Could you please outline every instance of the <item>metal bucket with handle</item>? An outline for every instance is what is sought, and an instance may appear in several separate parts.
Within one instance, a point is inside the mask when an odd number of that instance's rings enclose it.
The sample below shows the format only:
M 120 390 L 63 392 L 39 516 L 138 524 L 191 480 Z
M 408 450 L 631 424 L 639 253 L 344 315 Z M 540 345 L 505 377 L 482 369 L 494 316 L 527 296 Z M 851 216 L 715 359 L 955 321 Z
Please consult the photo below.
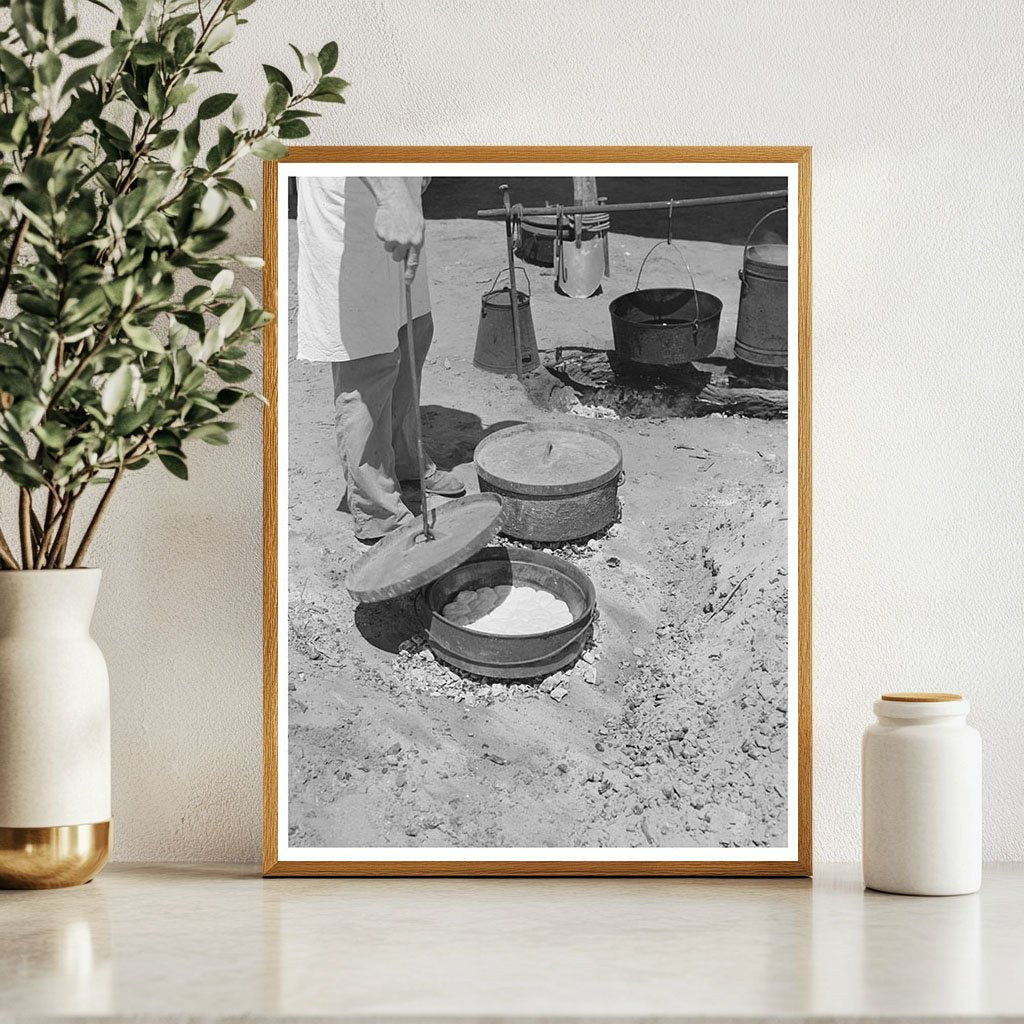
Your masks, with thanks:
M 615 354 L 609 358 L 614 370 L 655 374 L 680 368 L 712 353 L 716 348 L 723 303 L 717 296 L 697 289 L 688 264 L 683 256 L 690 282 L 690 288 L 640 288 L 640 282 L 648 259 L 660 245 L 671 244 L 668 240 L 661 240 L 651 248 L 641 264 L 634 290 L 613 300 L 610 307 Z
M 509 272 L 504 268 L 497 274 L 481 300 L 481 310 L 473 362 L 476 367 L 487 371 L 505 374 L 517 374 L 511 288 L 507 285 L 498 289 L 497 284 L 502 275 Z M 518 372 L 525 373 L 541 365 L 530 308 L 532 286 L 526 271 L 519 267 L 527 282 L 527 292 L 516 291 L 521 350 L 521 365 Z
M 764 223 L 772 216 L 786 212 L 787 206 L 771 211 L 758 220 L 745 241 L 742 267 L 738 272 L 741 284 L 736 331 L 735 356 L 747 363 L 767 367 L 786 367 L 788 360 L 788 245 L 784 243 L 765 242 L 753 245 L 751 241 Z

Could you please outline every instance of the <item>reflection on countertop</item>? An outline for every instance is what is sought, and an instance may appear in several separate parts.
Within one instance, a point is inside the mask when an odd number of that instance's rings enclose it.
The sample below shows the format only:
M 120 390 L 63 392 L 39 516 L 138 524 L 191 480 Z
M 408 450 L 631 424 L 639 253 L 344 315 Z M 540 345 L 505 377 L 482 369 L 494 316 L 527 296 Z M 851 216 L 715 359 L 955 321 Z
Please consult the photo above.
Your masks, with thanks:
M 60 1015 L 155 1015 L 163 1019 L 320 1015 L 542 1018 L 568 1015 L 583 1018 L 829 1017 L 1024 1016 L 1024 865 L 990 865 L 979 895 L 945 898 L 898 897 L 863 891 L 856 865 L 820 866 L 814 880 L 260 879 L 256 867 L 228 865 L 114 865 L 88 886 L 70 890 L 0 893 L 0 1021 Z

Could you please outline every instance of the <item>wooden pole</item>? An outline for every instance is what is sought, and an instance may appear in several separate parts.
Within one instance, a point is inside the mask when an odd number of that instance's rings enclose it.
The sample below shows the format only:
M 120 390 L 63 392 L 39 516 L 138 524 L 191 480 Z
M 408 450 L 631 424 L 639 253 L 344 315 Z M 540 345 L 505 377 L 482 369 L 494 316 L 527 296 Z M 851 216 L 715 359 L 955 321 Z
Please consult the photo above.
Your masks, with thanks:
M 510 293 L 510 308 L 512 320 L 514 349 L 517 379 L 523 380 L 523 363 L 518 304 L 518 293 L 515 274 L 514 258 L 515 254 L 513 237 L 511 203 L 507 185 L 502 185 L 501 189 L 503 194 L 504 204 L 503 214 L 506 220 L 506 232 Z
M 716 205 L 726 205 L 788 198 L 788 189 L 754 193 L 635 203 L 609 204 L 595 204 L 591 206 L 561 207 L 561 213 L 566 216 L 573 216 L 577 214 L 610 213 L 649 210 L 664 210 L 680 208 Z M 555 216 L 558 207 L 546 207 L 525 208 L 519 211 L 523 216 Z M 476 216 L 487 218 L 505 217 L 505 208 L 478 210 Z
M 594 207 L 598 205 L 598 197 L 596 177 L 573 177 L 573 206 L 578 207 Z M 582 244 L 582 214 L 576 214 L 574 220 L 574 228 L 575 246 L 578 250 Z

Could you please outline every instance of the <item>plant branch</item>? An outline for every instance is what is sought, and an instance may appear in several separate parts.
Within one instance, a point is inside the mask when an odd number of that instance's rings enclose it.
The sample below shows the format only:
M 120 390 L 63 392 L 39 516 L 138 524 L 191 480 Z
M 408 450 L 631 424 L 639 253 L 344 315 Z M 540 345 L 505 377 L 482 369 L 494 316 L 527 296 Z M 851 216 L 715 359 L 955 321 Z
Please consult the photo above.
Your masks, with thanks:
M 22 216 L 17 225 L 0 277 L 0 302 L 2 302 L 6 294 L 16 260 L 17 254 L 27 232 L 28 222 L 27 217 Z
M 0 560 L 6 568 L 16 570 L 20 568 L 17 561 L 14 556 L 1 529 L 0 531 Z
M 87 527 L 71 564 L 72 568 L 80 567 L 116 488 L 123 474 L 124 470 L 123 465 L 118 467 L 108 484 Z
M 43 527 L 34 509 L 30 509 L 31 532 L 33 539 L 36 544 L 40 542 L 43 535 Z M 35 561 L 35 557 L 32 559 Z
M 48 401 L 45 414 L 47 417 L 67 390 L 81 375 L 90 361 L 107 343 L 122 321 L 136 309 L 140 300 L 137 296 L 124 310 L 109 323 L 92 347 L 79 358 L 71 372 L 60 383 Z
M 22 216 L 19 221 L 6 258 L 3 270 L 0 274 L 0 304 L 6 295 L 18 252 L 27 232 L 28 220 L 27 216 Z M 41 125 L 39 138 L 33 152 L 33 157 L 40 156 L 48 139 L 52 121 L 52 114 L 48 111 Z
M 57 497 L 55 488 L 48 496 L 46 514 L 44 519 L 43 534 L 38 544 L 35 560 L 37 566 L 45 566 L 47 554 L 61 523 L 61 514 L 65 506 L 65 502 Z
M 81 490 L 74 494 L 70 495 L 63 508 L 60 518 L 60 527 L 45 564 L 45 568 L 60 568 L 64 558 L 71 526 L 73 512 Z
M 21 487 L 20 491 L 19 506 L 19 516 L 20 536 L 22 555 L 22 567 L 27 570 L 34 568 L 31 519 L 32 512 L 31 501 L 31 494 L 28 488 Z

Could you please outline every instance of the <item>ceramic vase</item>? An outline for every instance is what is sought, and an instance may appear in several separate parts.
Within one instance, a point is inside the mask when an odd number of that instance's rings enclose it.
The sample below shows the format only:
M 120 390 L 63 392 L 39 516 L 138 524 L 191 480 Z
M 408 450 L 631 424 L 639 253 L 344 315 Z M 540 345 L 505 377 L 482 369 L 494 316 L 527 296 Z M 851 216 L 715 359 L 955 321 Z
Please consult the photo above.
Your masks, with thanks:
M 98 568 L 30 571 L 0 571 L 0 888 L 53 888 L 81 884 L 93 878 L 108 860 L 110 839 L 110 726 L 108 677 L 104 657 L 89 632 L 101 577 Z

